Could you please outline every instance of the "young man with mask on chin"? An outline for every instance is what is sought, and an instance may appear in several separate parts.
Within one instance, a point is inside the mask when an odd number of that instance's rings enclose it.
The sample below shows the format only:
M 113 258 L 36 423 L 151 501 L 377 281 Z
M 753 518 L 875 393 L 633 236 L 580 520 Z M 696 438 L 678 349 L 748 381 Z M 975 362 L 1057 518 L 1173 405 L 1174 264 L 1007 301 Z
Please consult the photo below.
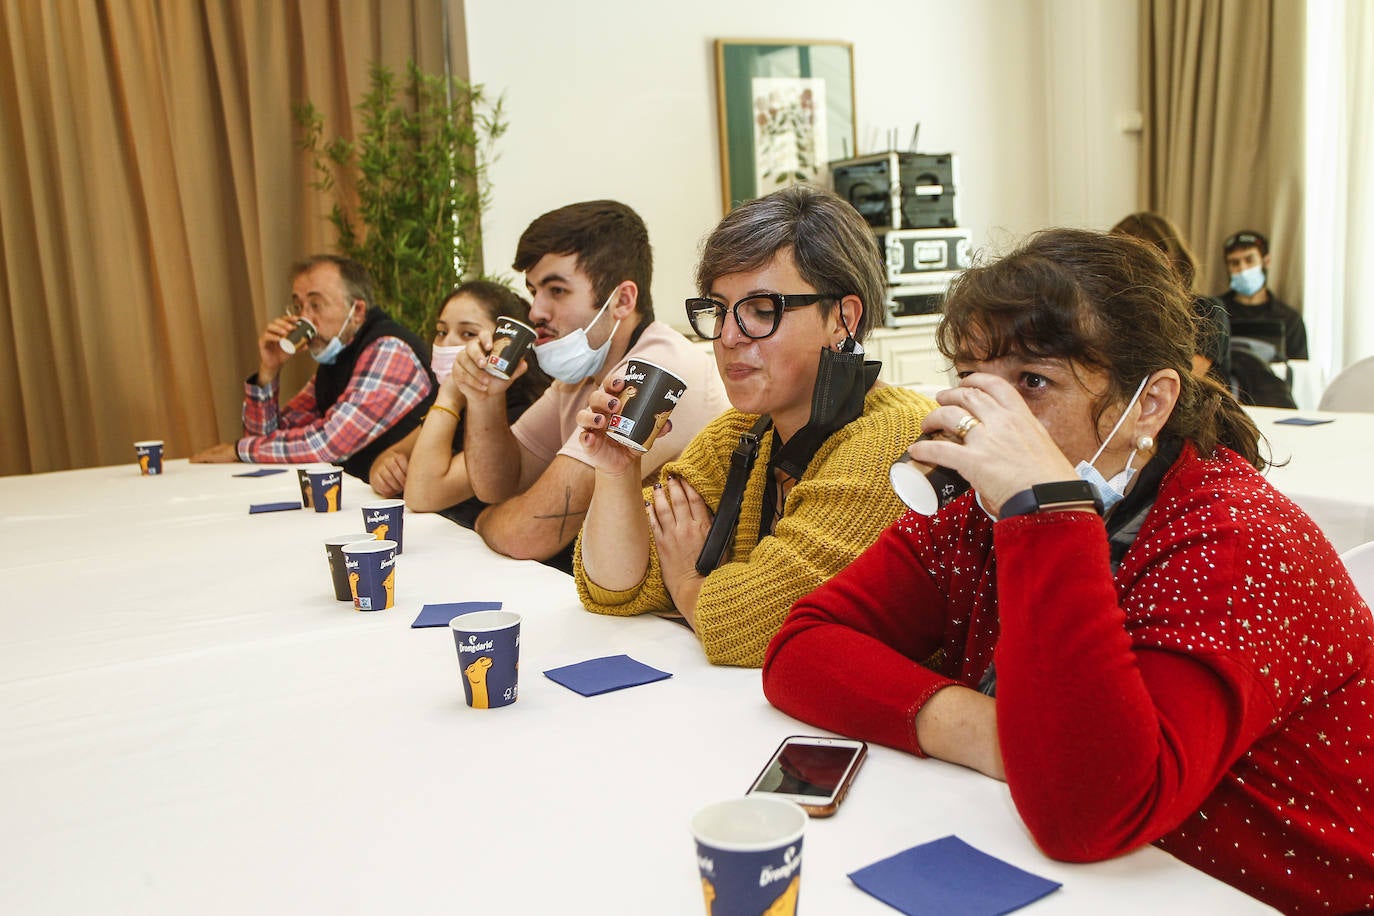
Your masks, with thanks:
M 246 380 L 243 413 L 244 435 L 235 442 L 215 445 L 191 457 L 191 462 L 333 463 L 365 481 L 374 458 L 418 426 L 432 403 L 437 386 L 429 367 L 429 347 L 374 304 L 371 278 L 360 263 L 335 255 L 315 255 L 293 265 L 290 314 L 269 321 L 258 341 L 260 363 L 257 373 Z M 288 360 L 307 349 L 318 365 L 313 379 L 282 408 L 278 406 L 278 375 Z M 282 343 L 302 319 L 314 327 L 315 337 L 289 351 Z
M 512 425 L 507 421 L 505 399 L 510 383 L 526 371 L 523 363 L 509 382 L 484 370 L 493 343 L 487 333 L 469 343 L 454 362 L 453 374 L 468 404 L 463 453 L 469 482 L 476 496 L 491 505 L 478 518 L 475 528 L 492 549 L 511 557 L 540 560 L 570 571 L 571 546 L 584 520 L 596 474 L 587 460 L 576 419 L 591 395 L 631 357 L 646 359 L 677 374 L 686 384 L 686 393 L 673 412 L 669 425 L 642 460 L 647 474 L 675 457 L 695 433 L 729 405 L 709 354 L 693 346 L 681 333 L 654 318 L 651 295 L 652 257 L 646 226 L 634 210 L 619 202 L 602 200 L 571 204 L 540 216 L 520 236 L 513 267 L 523 272 L 531 299 L 530 322 L 536 332 L 534 355 L 541 369 L 554 380 L 542 397 Z
M 1224 241 L 1224 256 L 1230 279 L 1230 288 L 1219 297 L 1232 323 L 1255 320 L 1278 321 L 1283 324 L 1287 359 L 1308 360 L 1306 332 L 1301 313 L 1280 300 L 1267 286 L 1267 274 L 1271 259 L 1267 238 L 1259 232 L 1245 230 L 1232 235 Z

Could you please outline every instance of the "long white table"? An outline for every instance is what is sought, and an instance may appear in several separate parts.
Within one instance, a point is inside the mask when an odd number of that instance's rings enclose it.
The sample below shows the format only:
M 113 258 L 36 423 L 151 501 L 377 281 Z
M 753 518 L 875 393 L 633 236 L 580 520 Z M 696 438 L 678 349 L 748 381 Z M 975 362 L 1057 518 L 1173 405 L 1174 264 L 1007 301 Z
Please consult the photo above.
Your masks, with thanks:
M 703 909 L 687 820 L 703 803 L 740 794 L 782 736 L 815 731 L 767 705 L 757 671 L 709 667 L 690 631 L 665 620 L 600 618 L 580 610 L 571 579 L 541 565 L 496 557 L 471 533 L 435 516 L 408 515 L 393 611 L 360 614 L 333 598 L 321 541 L 359 527 L 365 485 L 345 479 L 342 512 L 247 515 L 248 504 L 298 496 L 294 474 L 236 480 L 242 468 L 169 462 L 162 478 L 140 478 L 133 465 L 0 479 L 0 572 L 6 585 L 0 629 L 0 913 L 494 913 L 699 914 Z M 800 910 L 812 914 L 884 914 L 892 911 L 851 886 L 846 873 L 909 846 L 953 833 L 988 853 L 1065 884 L 1033 908 L 1036 913 L 1258 912 L 1260 904 L 1153 848 L 1092 866 L 1046 859 L 1027 836 L 1004 785 L 957 767 L 875 747 L 839 814 L 807 828 Z M 466 709 L 450 632 L 409 627 L 423 602 L 494 599 L 523 614 L 521 699 L 510 709 Z M 585 700 L 540 675 L 555 665 L 621 651 L 675 674 L 670 680 Z
M 1251 407 L 1247 409 L 1269 444 L 1268 457 L 1283 464 L 1269 468 L 1265 475 L 1274 486 L 1310 514 L 1340 553 L 1374 539 L 1374 488 L 1371 484 L 1370 470 L 1374 453 L 1374 413 L 1340 413 Z M 1313 426 L 1297 426 L 1276 422 L 1294 418 L 1329 418 L 1334 422 Z

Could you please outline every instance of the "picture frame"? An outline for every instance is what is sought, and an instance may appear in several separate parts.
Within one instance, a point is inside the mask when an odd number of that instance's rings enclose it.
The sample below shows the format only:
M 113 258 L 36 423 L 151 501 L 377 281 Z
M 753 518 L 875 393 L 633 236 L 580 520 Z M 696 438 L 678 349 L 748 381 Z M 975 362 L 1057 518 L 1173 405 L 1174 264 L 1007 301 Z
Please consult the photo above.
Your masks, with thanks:
M 727 213 L 737 204 L 797 182 L 827 183 L 829 161 L 855 156 L 856 125 L 852 42 L 823 40 L 716 39 L 715 48 L 723 211 Z

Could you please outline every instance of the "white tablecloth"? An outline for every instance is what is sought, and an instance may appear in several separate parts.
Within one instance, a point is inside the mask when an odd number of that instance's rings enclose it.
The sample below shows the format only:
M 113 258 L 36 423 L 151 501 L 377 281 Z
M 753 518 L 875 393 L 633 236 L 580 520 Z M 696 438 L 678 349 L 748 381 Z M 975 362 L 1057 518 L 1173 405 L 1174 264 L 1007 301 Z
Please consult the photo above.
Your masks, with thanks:
M 1270 482 L 1311 516 L 1340 552 L 1374 539 L 1374 489 L 1370 478 L 1371 457 L 1374 453 L 1374 414 L 1354 413 L 1327 413 L 1251 407 L 1247 409 L 1269 444 L 1268 456 L 1280 464 L 1265 471 Z M 1301 426 L 1277 422 L 1296 418 L 1331 419 L 1329 424 Z
M 294 473 L 249 480 L 229 476 L 242 468 L 169 462 L 162 478 L 140 478 L 132 465 L 0 480 L 0 568 L 7 586 L 0 622 L 0 913 L 495 913 L 698 914 L 703 910 L 687 820 L 702 804 L 742 792 L 782 736 L 815 731 L 768 706 L 756 670 L 711 668 L 690 632 L 666 620 L 599 618 L 580 610 L 571 579 L 542 566 L 493 556 L 471 533 L 434 516 L 408 515 L 394 610 L 365 614 L 333 599 L 321 540 L 359 528 L 363 485 L 348 477 L 340 513 L 247 514 L 248 504 L 297 496 Z M 957 767 L 875 747 L 838 816 L 811 822 L 806 836 L 801 913 L 891 913 L 852 886 L 845 873 L 909 846 L 953 833 L 987 852 L 1064 884 L 1035 913 L 1254 912 L 1260 905 L 1151 847 L 1106 863 L 1074 866 L 1044 858 L 1028 837 L 1002 784 Z M 423 602 L 491 599 L 524 614 L 520 701 L 508 709 L 466 709 L 449 631 L 408 627 Z M 675 674 L 667 681 L 586 700 L 540 675 L 555 665 L 621 651 Z

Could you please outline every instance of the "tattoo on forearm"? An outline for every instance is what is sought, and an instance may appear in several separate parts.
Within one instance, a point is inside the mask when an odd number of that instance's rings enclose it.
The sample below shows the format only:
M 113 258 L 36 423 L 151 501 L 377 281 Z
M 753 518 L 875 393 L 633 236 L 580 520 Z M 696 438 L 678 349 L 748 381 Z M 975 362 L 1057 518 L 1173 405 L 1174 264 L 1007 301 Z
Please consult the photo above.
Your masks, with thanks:
M 565 493 L 563 511 L 546 514 L 540 514 L 533 516 L 538 520 L 548 520 L 557 519 L 559 523 L 559 536 L 561 541 L 567 534 L 566 528 L 569 522 L 575 520 L 577 525 L 580 526 L 582 517 L 586 514 L 587 508 L 574 508 L 572 504 L 572 487 L 565 487 Z

